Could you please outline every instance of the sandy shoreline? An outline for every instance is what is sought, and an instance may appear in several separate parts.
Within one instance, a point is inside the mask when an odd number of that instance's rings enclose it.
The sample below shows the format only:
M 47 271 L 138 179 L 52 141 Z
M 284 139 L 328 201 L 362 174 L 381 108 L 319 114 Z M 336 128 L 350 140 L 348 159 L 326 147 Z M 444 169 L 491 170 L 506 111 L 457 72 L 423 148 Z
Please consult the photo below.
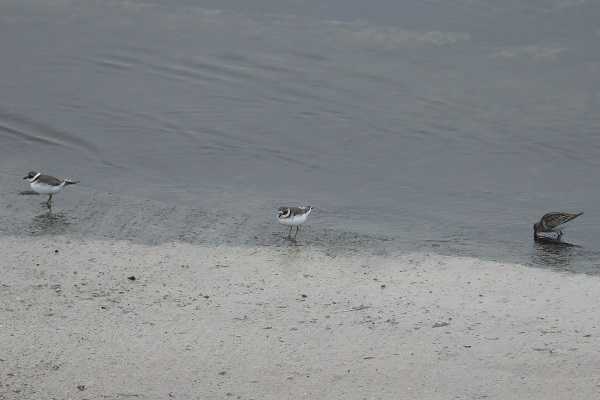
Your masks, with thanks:
M 0 399 L 119 399 L 124 398 L 239 399 L 325 398 L 380 399 L 520 398 L 539 399 L 590 398 L 600 397 L 600 375 L 597 368 L 600 359 L 599 322 L 600 279 L 596 276 L 564 274 L 514 265 L 414 253 L 383 257 L 355 253 L 351 255 L 328 255 L 310 246 L 244 247 L 168 243 L 150 247 L 123 241 L 79 240 L 62 236 L 22 237 L 0 237 L 0 248 L 3 255 L 0 299 L 0 367 L 2 371 Z

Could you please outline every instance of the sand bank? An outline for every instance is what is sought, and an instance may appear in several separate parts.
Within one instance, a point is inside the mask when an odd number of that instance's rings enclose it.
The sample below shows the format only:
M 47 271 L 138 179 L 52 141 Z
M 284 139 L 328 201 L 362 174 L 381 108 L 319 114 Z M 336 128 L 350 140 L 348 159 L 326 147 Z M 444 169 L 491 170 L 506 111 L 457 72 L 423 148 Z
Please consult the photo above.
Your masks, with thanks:
M 204 246 L 180 243 L 149 246 L 120 241 L 80 240 L 59 236 L 22 238 L 0 237 L 1 264 L 0 317 L 0 399 L 173 399 L 282 399 L 287 398 L 338 399 L 525 399 L 597 398 L 600 394 L 600 322 L 600 279 L 596 276 L 564 274 L 514 265 L 414 253 L 380 257 L 361 253 L 328 255 L 314 247 L 280 245 L 269 247 Z

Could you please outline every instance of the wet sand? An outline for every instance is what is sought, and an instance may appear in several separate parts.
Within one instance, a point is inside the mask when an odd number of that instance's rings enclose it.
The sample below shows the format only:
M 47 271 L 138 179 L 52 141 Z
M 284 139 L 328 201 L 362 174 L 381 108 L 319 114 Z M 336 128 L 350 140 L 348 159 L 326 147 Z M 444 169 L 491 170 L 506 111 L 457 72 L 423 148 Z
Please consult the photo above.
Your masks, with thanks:
M 549 271 L 475 260 L 414 254 L 383 257 L 361 253 L 331 256 L 307 246 L 280 246 L 256 248 L 169 243 L 150 246 L 119 241 L 77 240 L 61 236 L 23 238 L 5 237 L 0 240 L 2 255 L 1 328 L 0 336 L 2 399 L 169 398 L 196 399 L 366 398 L 441 399 L 457 398 L 534 399 L 594 398 L 600 395 L 598 322 L 600 293 L 600 280 L 594 276 L 561 274 Z

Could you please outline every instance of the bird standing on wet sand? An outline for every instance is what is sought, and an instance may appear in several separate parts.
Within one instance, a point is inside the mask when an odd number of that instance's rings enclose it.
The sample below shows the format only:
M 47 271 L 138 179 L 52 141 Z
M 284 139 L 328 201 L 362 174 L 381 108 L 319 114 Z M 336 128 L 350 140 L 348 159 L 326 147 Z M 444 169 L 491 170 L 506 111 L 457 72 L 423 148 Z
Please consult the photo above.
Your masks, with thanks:
M 295 241 L 300 225 L 305 222 L 307 217 L 313 208 L 314 207 L 308 206 L 302 207 L 280 207 L 278 210 L 277 218 L 280 223 L 286 226 L 290 226 L 290 231 L 285 240 Z M 291 232 L 294 225 L 297 229 L 295 235 L 292 239 Z
M 22 179 L 29 179 L 32 190 L 40 194 L 45 195 L 49 195 L 46 205 L 50 210 L 51 204 L 52 195 L 57 193 L 61 191 L 64 186 L 79 183 L 68 179 L 61 180 L 52 176 L 42 174 L 36 171 L 30 171 L 27 176 Z
M 553 232 L 557 233 L 557 239 L 562 236 L 562 231 L 568 222 L 583 214 L 583 212 L 581 213 L 575 214 L 559 212 L 552 212 L 544 215 L 539 222 L 535 223 L 533 227 L 534 231 L 534 239 L 538 239 L 538 232 Z

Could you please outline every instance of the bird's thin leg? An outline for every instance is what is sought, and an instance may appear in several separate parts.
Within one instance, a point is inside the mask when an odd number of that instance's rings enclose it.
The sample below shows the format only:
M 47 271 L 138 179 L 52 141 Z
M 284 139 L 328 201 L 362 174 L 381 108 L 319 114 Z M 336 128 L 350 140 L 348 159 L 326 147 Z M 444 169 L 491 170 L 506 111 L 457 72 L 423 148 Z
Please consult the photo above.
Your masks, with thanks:
M 299 226 L 295 227 L 297 228 L 295 235 L 293 239 L 295 240 L 299 229 Z
M 293 228 L 291 225 L 290 230 L 288 236 L 284 239 L 289 240 L 291 240 L 292 239 L 291 234 L 292 228 Z
M 51 208 L 51 203 L 52 195 L 49 195 L 49 198 L 46 204 L 48 208 Z

